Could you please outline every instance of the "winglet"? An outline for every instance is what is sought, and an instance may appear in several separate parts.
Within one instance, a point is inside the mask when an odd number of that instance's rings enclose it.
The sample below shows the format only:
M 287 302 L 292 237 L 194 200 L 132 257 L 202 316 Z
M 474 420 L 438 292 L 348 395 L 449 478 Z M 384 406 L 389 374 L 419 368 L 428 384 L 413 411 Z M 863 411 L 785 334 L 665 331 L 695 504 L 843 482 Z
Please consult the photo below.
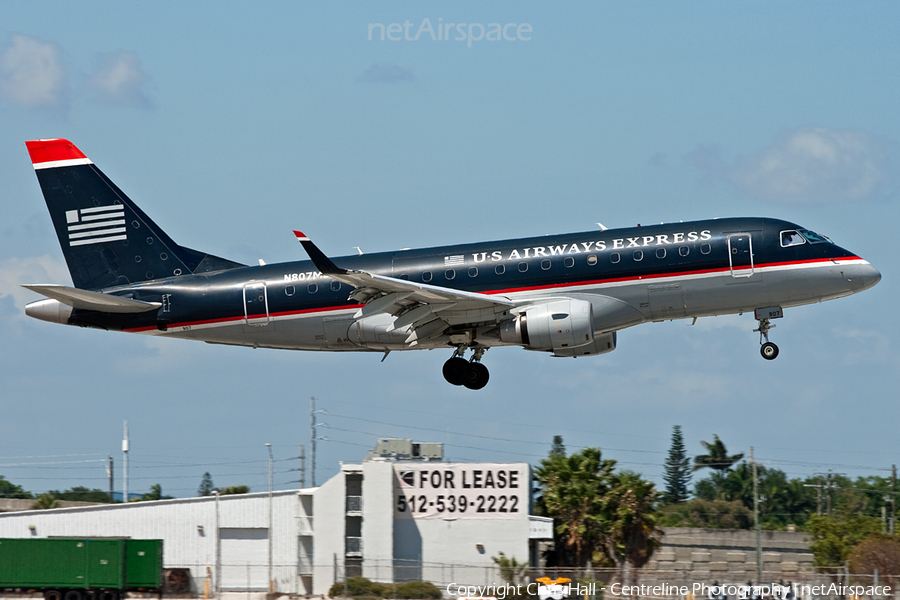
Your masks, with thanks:
M 299 231 L 295 230 L 293 232 L 315 265 L 322 273 L 327 275 L 332 274 L 346 274 L 347 270 L 338 267 L 311 241 L 309 237 Z

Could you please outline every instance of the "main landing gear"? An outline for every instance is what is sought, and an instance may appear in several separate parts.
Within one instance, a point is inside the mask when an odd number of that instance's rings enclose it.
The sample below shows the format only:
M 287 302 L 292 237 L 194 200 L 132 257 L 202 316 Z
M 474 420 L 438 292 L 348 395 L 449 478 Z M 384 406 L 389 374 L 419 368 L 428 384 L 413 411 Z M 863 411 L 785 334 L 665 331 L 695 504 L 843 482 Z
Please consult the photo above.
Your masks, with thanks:
M 480 361 L 486 349 L 482 347 L 476 348 L 471 359 L 467 361 L 464 357 L 467 346 L 460 345 L 449 360 L 443 365 L 443 375 L 446 380 L 453 385 L 461 385 L 473 390 L 482 389 L 489 382 L 489 371 Z
M 767 360 L 773 360 L 779 355 L 779 349 L 777 345 L 769 341 L 768 336 L 769 329 L 776 327 L 772 325 L 769 318 L 759 318 L 759 328 L 754 330 L 754 332 L 760 332 L 760 343 L 761 345 L 760 352 L 763 358 Z

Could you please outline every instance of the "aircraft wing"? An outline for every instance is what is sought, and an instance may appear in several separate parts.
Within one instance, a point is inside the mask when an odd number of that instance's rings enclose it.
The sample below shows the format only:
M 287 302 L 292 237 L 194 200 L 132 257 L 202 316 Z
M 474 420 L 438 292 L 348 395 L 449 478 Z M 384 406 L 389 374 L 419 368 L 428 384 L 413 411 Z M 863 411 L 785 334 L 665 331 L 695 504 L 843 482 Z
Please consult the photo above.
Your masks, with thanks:
M 145 312 L 158 309 L 163 304 L 156 302 L 148 302 L 74 288 L 56 284 L 27 284 L 23 287 L 78 309 L 90 310 L 108 313 L 132 313 Z
M 350 297 L 366 305 L 354 315 L 357 319 L 380 313 L 387 313 L 398 317 L 388 329 L 390 331 L 412 325 L 412 332 L 407 342 L 412 343 L 416 340 L 441 334 L 448 326 L 461 318 L 474 322 L 489 322 L 506 313 L 516 304 L 505 297 L 465 291 L 388 277 L 364 271 L 343 269 L 335 265 L 303 232 L 293 231 L 319 271 L 323 274 L 355 288 Z

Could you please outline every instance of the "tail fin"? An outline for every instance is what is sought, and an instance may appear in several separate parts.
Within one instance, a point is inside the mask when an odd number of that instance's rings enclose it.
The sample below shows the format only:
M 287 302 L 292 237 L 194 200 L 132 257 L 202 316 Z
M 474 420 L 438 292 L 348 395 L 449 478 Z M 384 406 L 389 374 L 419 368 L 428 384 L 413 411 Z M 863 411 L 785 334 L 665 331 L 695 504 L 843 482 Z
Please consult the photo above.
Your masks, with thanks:
M 92 290 L 161 278 L 229 269 L 245 265 L 179 246 L 142 211 L 77 148 L 69 141 L 62 139 L 50 139 L 25 142 L 28 149 L 64 255 L 76 288 Z

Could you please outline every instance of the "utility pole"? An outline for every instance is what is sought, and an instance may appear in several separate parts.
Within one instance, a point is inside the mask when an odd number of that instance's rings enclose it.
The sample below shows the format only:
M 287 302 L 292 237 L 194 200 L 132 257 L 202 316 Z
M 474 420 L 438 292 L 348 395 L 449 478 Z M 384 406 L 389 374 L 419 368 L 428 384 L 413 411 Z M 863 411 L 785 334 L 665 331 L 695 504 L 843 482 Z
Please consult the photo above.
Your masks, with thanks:
M 890 498 L 891 506 L 891 513 L 888 531 L 890 535 L 894 535 L 895 531 L 896 511 L 897 481 L 897 469 L 896 464 L 892 465 L 891 486 Z
M 300 487 L 301 489 L 305 488 L 305 449 L 304 445 L 301 445 L 299 458 L 300 462 Z
M 107 472 L 109 480 L 109 500 L 112 504 L 114 500 L 114 467 L 112 455 L 108 455 L 108 461 Z
M 270 442 L 265 444 L 269 455 L 268 470 L 268 530 L 267 534 L 268 542 L 268 570 L 269 592 L 274 594 L 273 565 L 273 541 L 272 539 L 273 531 L 273 456 Z
M 216 598 L 221 598 L 221 578 L 222 574 L 221 555 L 220 518 L 219 506 L 220 494 L 218 489 L 214 489 L 213 493 L 215 496 L 215 533 L 216 537 L 215 569 L 215 586 L 214 586 Z
M 820 484 L 803 484 L 803 487 L 809 487 L 816 488 L 817 492 L 817 516 L 822 516 L 822 489 L 824 486 Z
M 756 560 L 757 584 L 762 584 L 762 579 L 761 539 L 761 533 L 759 519 L 758 494 L 758 488 L 757 467 L 754 458 L 754 449 L 750 446 L 750 460 L 752 468 L 753 487 L 754 524 L 756 540 Z
M 326 442 L 327 438 L 317 436 L 316 427 L 327 427 L 327 423 L 316 423 L 316 414 L 325 414 L 325 410 L 315 410 L 315 398 L 311 396 L 310 401 L 310 465 L 311 487 L 316 487 L 316 481 L 315 477 L 316 465 L 315 457 L 316 451 L 316 440 L 322 440 Z
M 129 445 L 127 419 L 124 423 L 124 436 L 122 444 L 123 458 L 123 502 L 128 503 L 128 457 Z

